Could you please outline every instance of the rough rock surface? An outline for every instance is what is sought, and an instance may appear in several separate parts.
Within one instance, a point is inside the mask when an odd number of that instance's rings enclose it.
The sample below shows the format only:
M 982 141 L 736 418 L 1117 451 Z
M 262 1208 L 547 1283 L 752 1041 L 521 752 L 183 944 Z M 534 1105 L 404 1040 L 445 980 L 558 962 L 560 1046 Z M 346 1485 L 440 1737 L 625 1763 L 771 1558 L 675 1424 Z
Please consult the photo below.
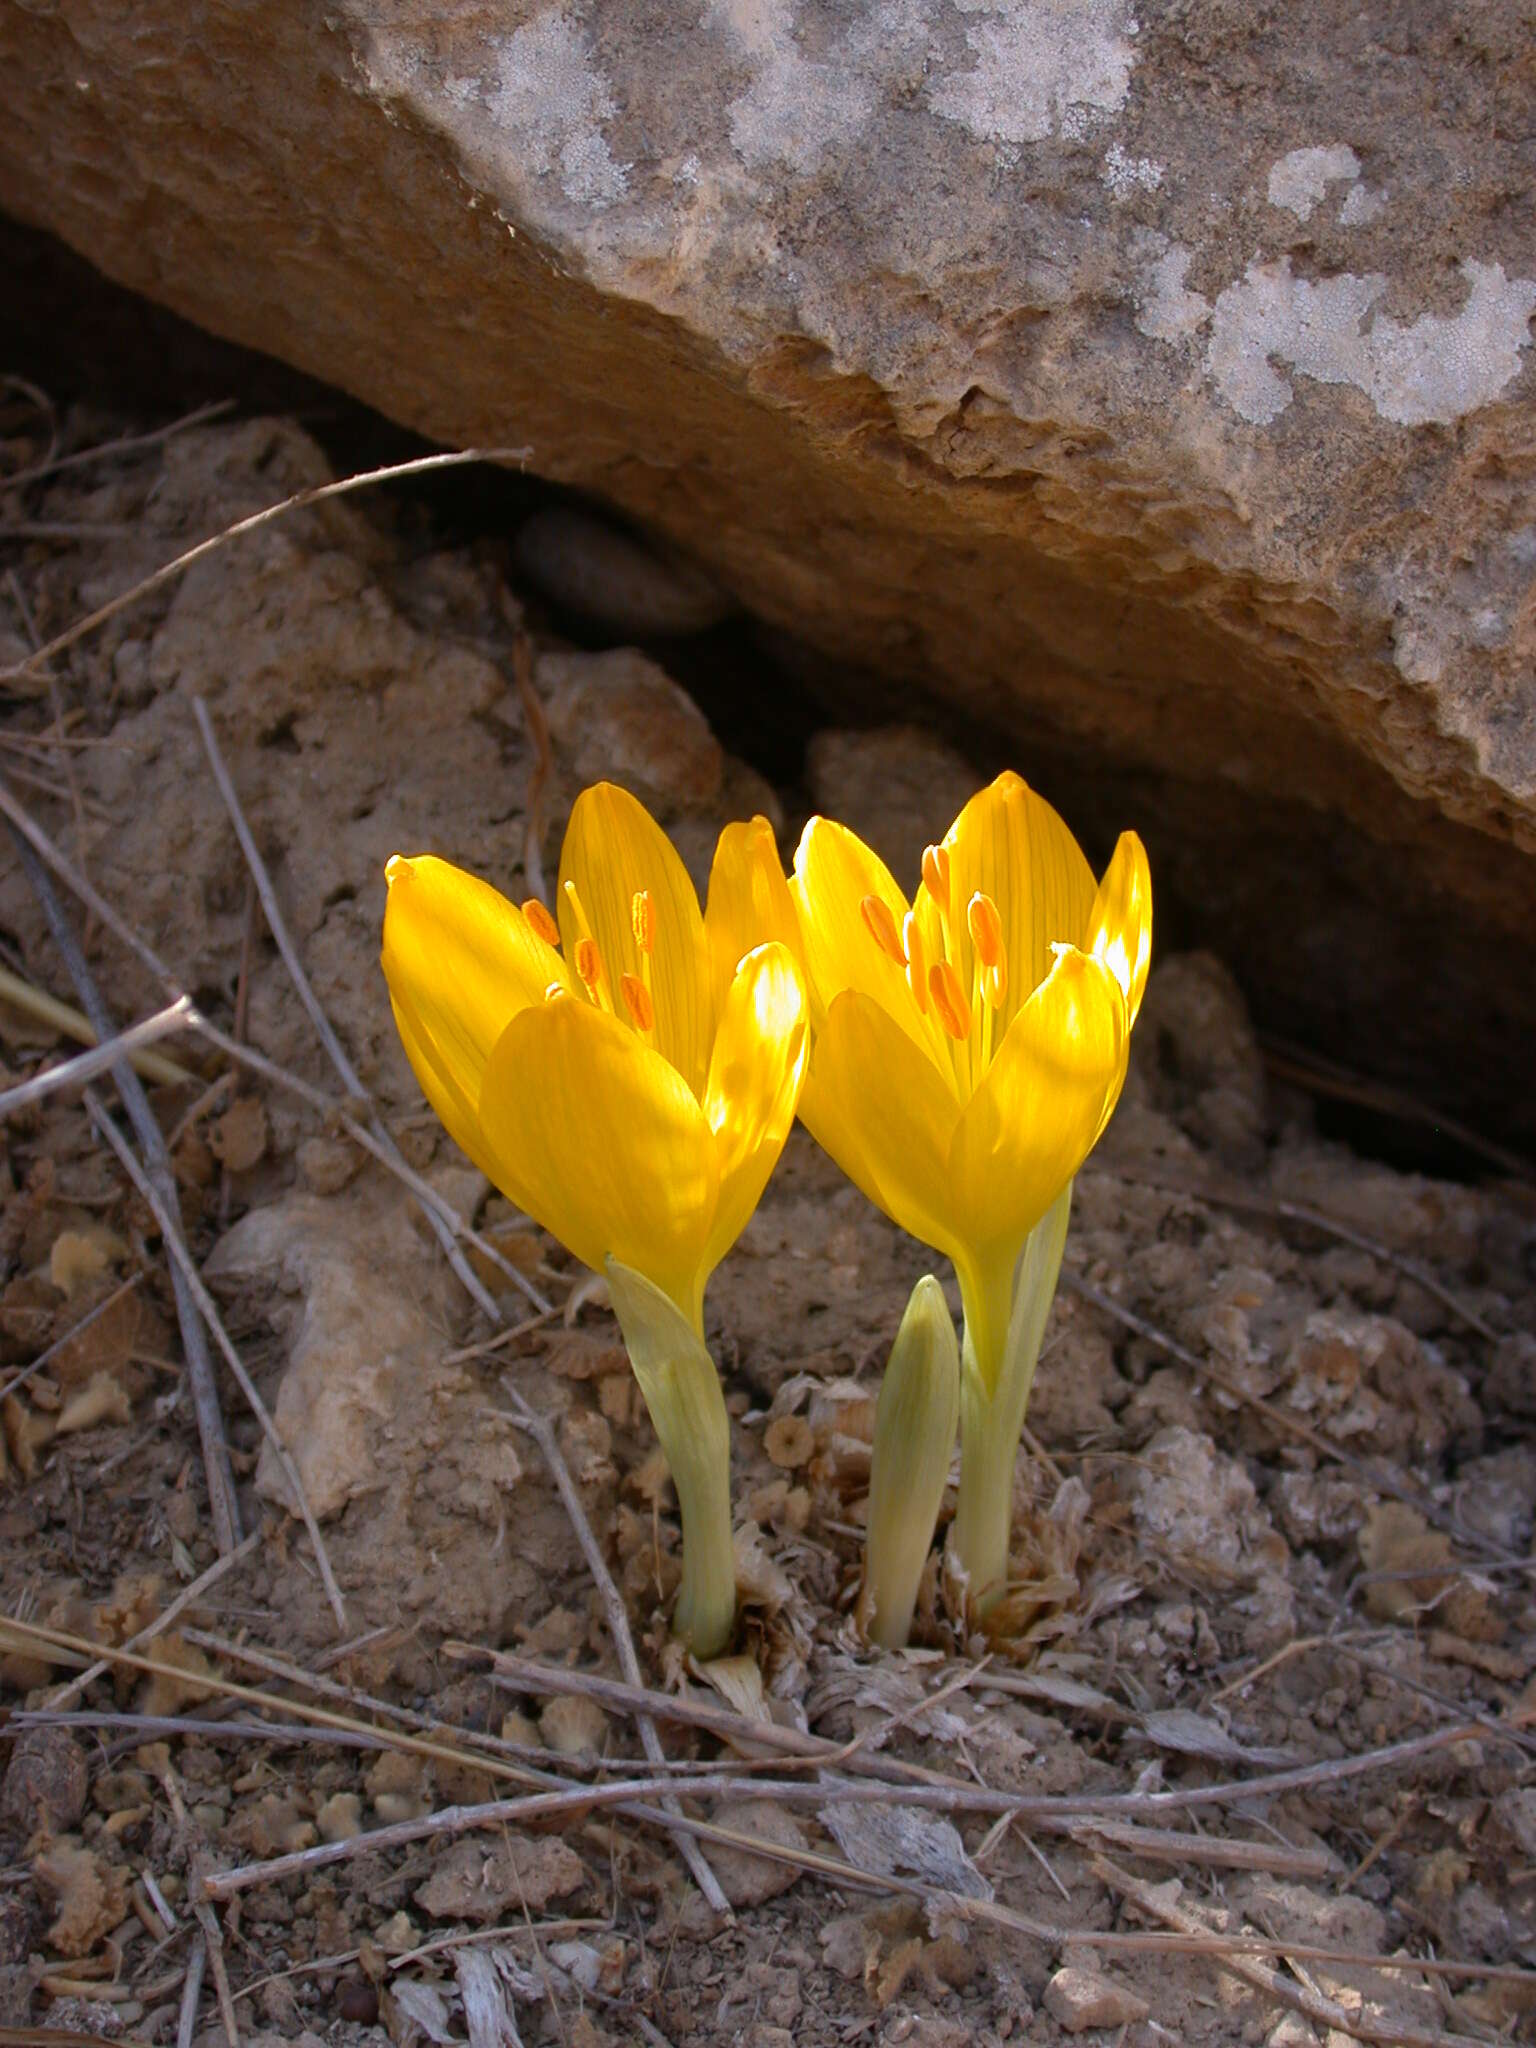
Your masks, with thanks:
M 1006 733 L 1103 842 L 1129 807 L 1162 837 L 1167 895 L 1202 921 L 1256 930 L 1255 873 L 1295 875 L 1279 923 L 1237 943 L 1248 991 L 1276 995 L 1278 1029 L 1315 1032 L 1338 1005 L 1383 1039 L 1414 1001 L 1426 957 L 1459 989 L 1536 913 L 1536 877 L 1510 846 L 1536 847 L 1536 722 L 1527 685 L 1536 633 L 1529 317 L 1536 308 L 1536 219 L 1517 201 L 1531 183 L 1529 0 L 1365 10 L 1118 0 L 712 0 L 696 9 L 379 0 L 214 10 L 71 0 L 0 21 L 0 167 L 9 206 L 191 317 L 341 383 L 400 419 L 450 441 L 530 445 L 536 469 L 595 490 L 698 555 L 731 597 L 885 677 L 945 684 L 960 714 Z M 1363 903 L 1400 902 L 1400 946 L 1384 951 Z M 1536 1007 L 1526 975 L 1505 1033 L 1512 1048 Z M 1337 966 L 1375 941 L 1373 969 L 1340 987 Z M 1326 998 L 1297 968 L 1333 975 Z

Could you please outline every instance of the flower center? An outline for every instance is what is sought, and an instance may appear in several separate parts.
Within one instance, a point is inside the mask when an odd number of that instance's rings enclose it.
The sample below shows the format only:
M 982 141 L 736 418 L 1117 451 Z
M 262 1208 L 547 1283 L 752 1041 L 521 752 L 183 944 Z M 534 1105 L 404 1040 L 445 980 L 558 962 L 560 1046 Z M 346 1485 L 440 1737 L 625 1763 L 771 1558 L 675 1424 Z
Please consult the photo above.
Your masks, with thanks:
M 621 969 L 618 979 L 616 1006 L 610 970 L 591 927 L 575 882 L 569 879 L 562 885 L 576 934 L 569 958 L 590 1002 L 610 1014 L 624 1016 L 640 1033 L 649 1034 L 655 1027 L 655 1010 L 651 984 L 651 960 L 655 939 L 655 919 L 651 894 L 642 888 L 631 897 L 631 930 L 638 956 L 640 974 Z M 531 930 L 558 951 L 561 943 L 560 930 L 544 904 L 531 897 L 521 907 Z M 551 981 L 545 992 L 547 1001 L 567 992 L 558 981 Z
M 926 1015 L 930 1007 L 946 1034 L 958 1044 L 978 1036 L 969 1053 L 974 1066 L 986 1067 L 991 1055 L 995 1017 L 1003 1005 L 1008 985 L 1007 951 L 1001 916 L 995 900 L 983 891 L 974 892 L 965 908 L 965 927 L 971 942 L 971 966 L 968 986 L 958 967 L 950 856 L 945 846 L 929 845 L 922 856 L 922 875 L 938 915 L 941 956 L 932 959 L 915 911 L 907 913 L 899 928 L 890 906 L 872 893 L 861 900 L 861 914 L 871 939 L 882 954 L 904 972 L 910 995 L 920 1014 Z

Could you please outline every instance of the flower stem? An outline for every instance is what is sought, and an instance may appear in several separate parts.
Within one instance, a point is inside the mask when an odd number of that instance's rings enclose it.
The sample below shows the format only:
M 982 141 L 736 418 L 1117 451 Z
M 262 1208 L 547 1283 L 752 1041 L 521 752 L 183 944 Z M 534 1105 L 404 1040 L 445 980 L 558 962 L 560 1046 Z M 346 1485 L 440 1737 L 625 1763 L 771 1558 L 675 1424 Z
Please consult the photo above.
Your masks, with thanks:
M 949 1538 L 954 1558 L 968 1577 L 974 1609 L 981 1614 L 1003 1594 L 1007 1583 L 1012 1515 L 1012 1486 L 1019 1442 L 1044 1332 L 1056 1288 L 1069 1219 L 1072 1187 L 1070 1182 L 1026 1238 L 1014 1266 L 1012 1301 L 1000 1357 L 984 1355 L 993 1348 L 988 1336 L 998 1319 L 974 1312 L 968 1299 L 961 1369 L 961 1477 L 957 1510 Z
M 667 1461 L 678 1498 L 683 1544 L 683 1577 L 673 1618 L 673 1630 L 697 1657 L 705 1661 L 727 1650 L 734 1630 L 736 1606 L 735 1566 L 731 1527 L 729 1422 L 717 1373 L 702 1336 L 672 1301 L 643 1276 L 611 1258 L 607 1262 L 610 1295 L 637 1380 Z

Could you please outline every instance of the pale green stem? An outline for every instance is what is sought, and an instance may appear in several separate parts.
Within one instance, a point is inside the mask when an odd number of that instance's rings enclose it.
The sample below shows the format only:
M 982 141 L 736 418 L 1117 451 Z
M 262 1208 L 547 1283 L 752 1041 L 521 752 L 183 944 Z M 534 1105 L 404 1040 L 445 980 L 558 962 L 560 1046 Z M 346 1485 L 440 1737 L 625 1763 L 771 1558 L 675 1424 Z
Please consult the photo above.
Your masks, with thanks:
M 878 1399 L 873 1440 L 863 1590 L 860 1609 L 870 1641 L 886 1649 L 906 1644 L 948 1474 L 958 1418 L 960 1391 L 960 1359 L 953 1321 L 937 1279 L 927 1275 L 917 1283 L 899 1328 Z
M 607 1262 L 610 1297 L 636 1377 L 666 1459 L 677 1495 L 682 1529 L 683 1577 L 673 1617 L 673 1631 L 702 1662 L 728 1649 L 735 1626 L 736 1588 L 731 1519 L 729 1422 L 717 1372 L 701 1333 L 667 1296 L 637 1272 L 610 1258 Z
M 996 1285 L 990 1290 L 960 1271 L 966 1318 L 961 1367 L 961 1476 L 957 1510 L 949 1538 L 953 1556 L 968 1577 L 974 1608 L 982 1612 L 1004 1593 L 1008 1576 L 1014 1472 L 1023 1423 L 1048 1316 L 1054 1298 L 1069 1219 L 1072 1187 L 1068 1185 L 1027 1237 L 1013 1268 L 1011 1303 L 1005 1319 L 998 1312 Z

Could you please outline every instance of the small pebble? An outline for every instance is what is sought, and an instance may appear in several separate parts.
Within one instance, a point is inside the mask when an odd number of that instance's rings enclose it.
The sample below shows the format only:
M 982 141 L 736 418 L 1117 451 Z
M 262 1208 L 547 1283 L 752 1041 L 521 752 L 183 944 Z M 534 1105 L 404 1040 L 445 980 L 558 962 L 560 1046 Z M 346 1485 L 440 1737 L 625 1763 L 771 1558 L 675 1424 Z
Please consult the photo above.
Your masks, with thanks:
M 1098 1972 L 1080 1967 L 1060 1968 L 1047 1983 L 1043 2002 L 1054 2019 L 1069 2033 L 1124 2026 L 1146 2017 L 1150 2010 L 1148 2002 L 1137 1993 Z

